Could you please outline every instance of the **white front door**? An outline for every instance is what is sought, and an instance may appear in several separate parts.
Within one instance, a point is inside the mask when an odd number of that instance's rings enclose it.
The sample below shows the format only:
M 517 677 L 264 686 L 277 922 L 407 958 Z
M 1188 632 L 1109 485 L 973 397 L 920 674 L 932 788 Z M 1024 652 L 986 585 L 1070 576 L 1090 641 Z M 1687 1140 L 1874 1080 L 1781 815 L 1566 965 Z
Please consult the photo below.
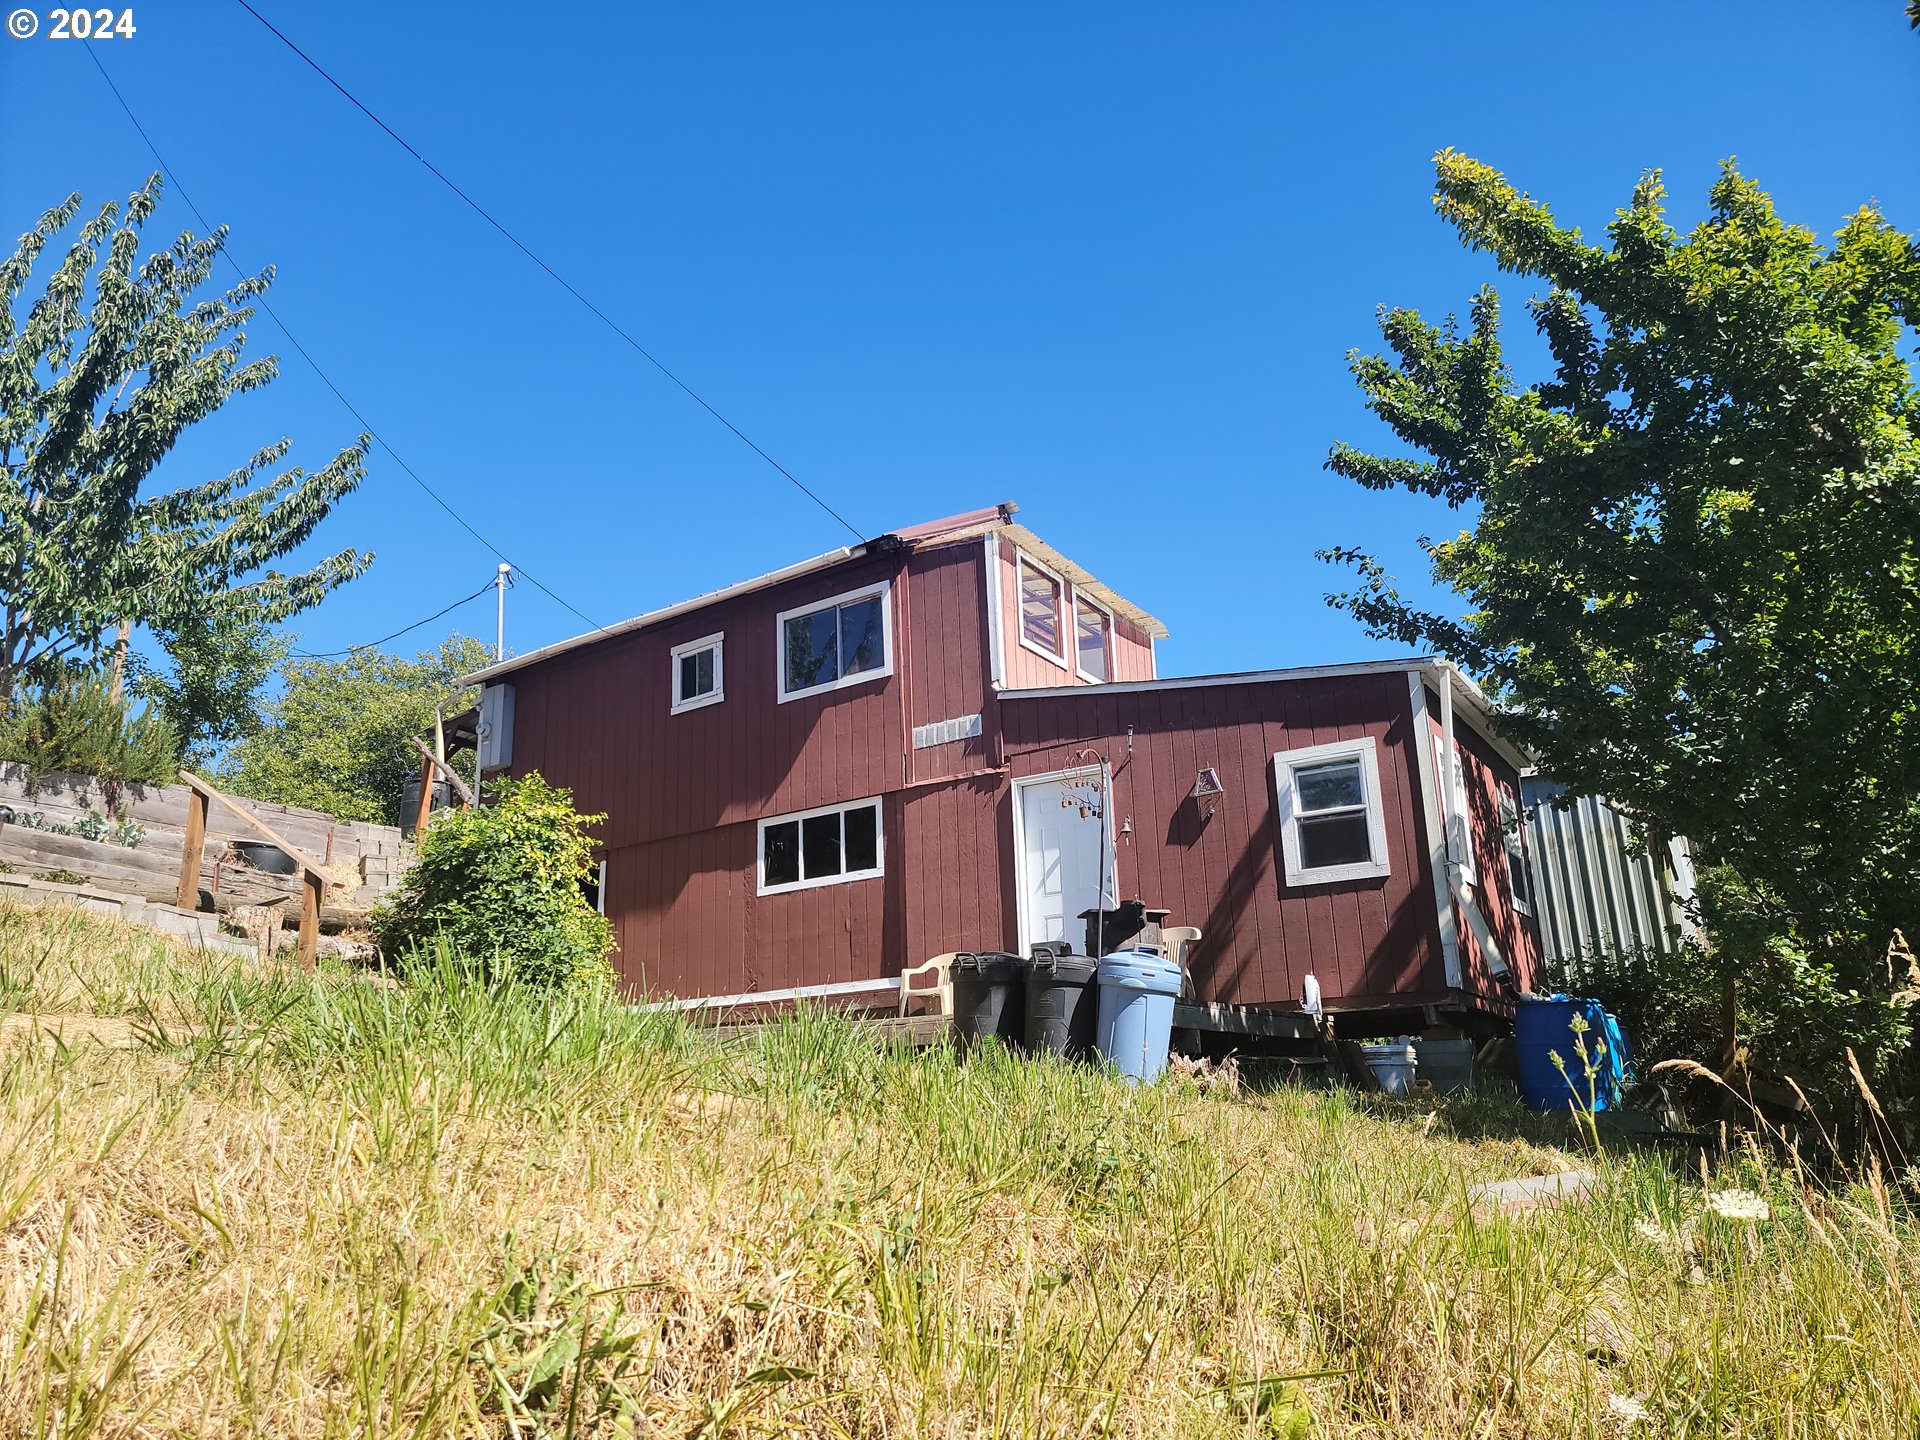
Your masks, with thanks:
M 1107 905 L 1113 905 L 1116 892 L 1110 821 L 1092 811 L 1082 816 L 1082 803 L 1104 793 L 1090 774 L 1085 783 L 1067 787 L 1058 776 L 1022 782 L 1017 786 L 1019 838 L 1019 929 L 1023 954 L 1034 945 L 1049 940 L 1068 940 L 1077 952 L 1084 948 L 1085 926 L 1080 913 L 1095 907 L 1099 896 L 1104 841 Z

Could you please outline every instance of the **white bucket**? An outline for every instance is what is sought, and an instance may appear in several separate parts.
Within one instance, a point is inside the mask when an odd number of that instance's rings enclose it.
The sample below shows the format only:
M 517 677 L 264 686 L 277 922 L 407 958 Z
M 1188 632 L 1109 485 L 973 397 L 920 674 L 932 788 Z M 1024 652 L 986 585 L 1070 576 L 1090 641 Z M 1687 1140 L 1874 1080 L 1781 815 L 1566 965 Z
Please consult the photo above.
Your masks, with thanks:
M 1403 1036 L 1394 1042 L 1385 1044 L 1362 1044 L 1360 1049 L 1384 1093 L 1394 1096 L 1405 1096 L 1411 1091 L 1418 1063 L 1416 1051 L 1410 1039 Z

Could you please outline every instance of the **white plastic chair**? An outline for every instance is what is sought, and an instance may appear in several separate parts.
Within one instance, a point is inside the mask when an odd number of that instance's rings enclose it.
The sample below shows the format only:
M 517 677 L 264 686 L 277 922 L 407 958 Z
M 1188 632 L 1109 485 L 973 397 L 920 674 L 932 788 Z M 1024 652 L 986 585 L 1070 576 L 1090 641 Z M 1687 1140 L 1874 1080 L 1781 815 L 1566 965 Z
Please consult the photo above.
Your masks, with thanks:
M 1160 934 L 1161 945 L 1168 959 L 1180 969 L 1182 976 L 1182 994 L 1191 996 L 1194 992 L 1191 974 L 1187 965 L 1188 951 L 1201 940 L 1203 933 L 1199 928 L 1188 926 L 1175 927 L 1162 927 Z
M 919 965 L 903 970 L 900 976 L 900 984 L 898 1012 L 901 1017 L 907 1015 L 910 999 L 917 994 L 938 1000 L 941 1014 L 950 1018 L 954 1014 L 952 984 L 950 976 L 950 965 L 960 952 L 950 952 L 935 957 Z M 934 977 L 935 983 L 926 989 L 914 989 L 914 980 Z

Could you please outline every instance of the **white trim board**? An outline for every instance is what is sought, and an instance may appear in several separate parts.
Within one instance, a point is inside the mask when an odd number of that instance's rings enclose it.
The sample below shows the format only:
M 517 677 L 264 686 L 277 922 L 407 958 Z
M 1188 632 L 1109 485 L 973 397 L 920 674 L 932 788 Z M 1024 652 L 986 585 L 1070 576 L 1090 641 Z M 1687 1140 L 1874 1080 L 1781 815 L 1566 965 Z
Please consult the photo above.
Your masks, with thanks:
M 883 977 L 875 980 L 814 984 L 769 991 L 750 991 L 725 995 L 688 998 L 646 1003 L 635 1007 L 642 1011 L 682 1011 L 707 1008 L 718 1008 L 812 998 L 822 998 L 899 988 L 899 977 Z
M 1408 673 L 1417 775 L 1429 846 L 1429 859 L 1446 984 L 1455 991 L 1464 987 L 1458 935 L 1458 917 L 1453 898 L 1433 746 L 1427 740 L 1432 735 L 1424 673 L 1414 669 Z
M 1007 677 L 1007 657 L 1004 650 L 1001 541 L 998 531 L 989 531 L 983 539 L 986 565 L 984 589 L 987 615 L 990 689 L 998 692 L 1005 686 Z

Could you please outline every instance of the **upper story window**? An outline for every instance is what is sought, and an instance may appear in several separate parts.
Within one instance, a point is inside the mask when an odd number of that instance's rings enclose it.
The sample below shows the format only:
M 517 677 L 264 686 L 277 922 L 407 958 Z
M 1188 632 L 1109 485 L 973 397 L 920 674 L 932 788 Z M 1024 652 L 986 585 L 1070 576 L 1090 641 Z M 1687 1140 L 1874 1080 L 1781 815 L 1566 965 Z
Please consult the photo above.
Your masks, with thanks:
M 1502 785 L 1499 798 L 1501 826 L 1505 845 L 1511 896 L 1515 907 L 1522 914 L 1532 914 L 1532 893 L 1526 856 L 1524 817 L 1516 795 L 1511 788 Z
M 892 669 L 890 582 L 884 582 L 777 615 L 779 680 L 778 697 L 781 702 L 888 675 Z
M 766 819 L 759 822 L 760 854 L 758 893 L 763 895 L 869 878 L 883 874 L 880 802 L 876 799 Z
M 1111 614 L 1085 595 L 1076 593 L 1074 603 L 1076 623 L 1076 665 L 1081 678 L 1104 683 L 1112 678 L 1112 643 L 1113 621 Z
M 671 713 L 678 713 L 718 702 L 724 698 L 723 679 L 723 634 L 715 634 L 675 647 L 671 653 L 672 675 L 672 698 Z
M 1371 737 L 1280 752 L 1273 757 L 1286 883 L 1300 885 L 1385 877 L 1392 873 L 1386 847 L 1385 819 L 1379 781 L 1375 740 Z
M 1020 622 L 1019 642 L 1062 665 L 1067 663 L 1062 617 L 1064 586 L 1061 579 L 1023 555 L 1019 560 Z

